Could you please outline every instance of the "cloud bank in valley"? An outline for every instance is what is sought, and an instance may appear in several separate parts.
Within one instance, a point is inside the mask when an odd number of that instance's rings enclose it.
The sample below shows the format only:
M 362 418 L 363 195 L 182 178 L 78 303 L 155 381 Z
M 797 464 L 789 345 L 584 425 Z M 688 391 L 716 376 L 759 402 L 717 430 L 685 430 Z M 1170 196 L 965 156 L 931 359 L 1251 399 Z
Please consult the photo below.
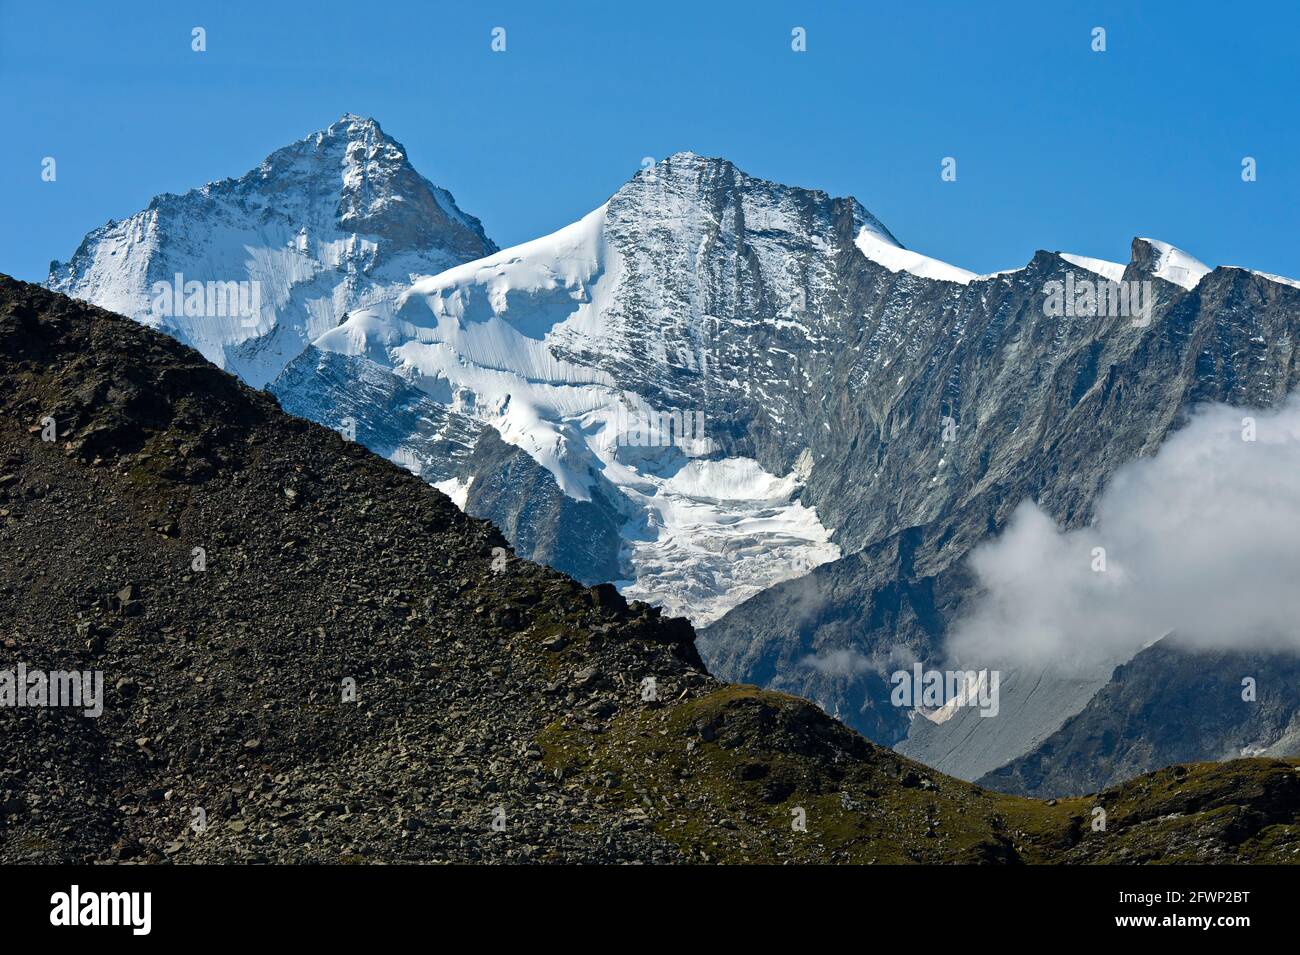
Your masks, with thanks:
M 1222 405 L 1204 406 L 1153 455 L 1122 467 L 1102 494 L 1091 527 L 1064 532 L 1032 501 L 1021 504 L 1002 535 L 976 549 L 969 559 L 986 593 L 950 634 L 947 650 L 962 664 L 1047 666 L 1064 672 L 1087 670 L 1124 659 L 1166 634 L 1192 647 L 1300 650 L 1300 400 L 1293 396 L 1277 411 L 1241 410 Z

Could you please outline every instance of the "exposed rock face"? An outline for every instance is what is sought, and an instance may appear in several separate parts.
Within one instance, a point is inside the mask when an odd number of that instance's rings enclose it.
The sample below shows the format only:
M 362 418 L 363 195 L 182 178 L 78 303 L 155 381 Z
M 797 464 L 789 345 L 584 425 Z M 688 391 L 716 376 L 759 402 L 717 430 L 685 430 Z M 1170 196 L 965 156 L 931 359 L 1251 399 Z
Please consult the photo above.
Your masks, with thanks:
M 623 519 L 616 509 L 617 504 L 596 487 L 590 501 L 576 501 L 561 492 L 552 475 L 520 448 L 504 443 L 491 428 L 485 430 L 462 471 L 473 476 L 464 506 L 467 513 L 491 520 L 519 550 L 528 553 L 531 559 L 561 571 L 588 585 L 624 578 L 619 558 L 622 544 L 620 529 Z
M 0 705 L 0 861 L 11 862 L 786 861 L 832 862 L 1283 861 L 1300 845 L 1300 777 L 1295 760 L 1261 759 L 1169 770 L 1089 799 L 1046 804 L 980 790 L 872 745 L 809 703 L 777 693 L 719 683 L 702 670 L 688 623 L 508 555 L 496 530 L 466 516 L 426 483 L 326 429 L 283 414 L 269 395 L 252 391 L 171 339 L 82 303 L 0 276 L 0 616 L 4 621 L 0 675 L 12 669 L 102 673 L 102 711 L 96 718 L 70 707 Z M 1096 803 L 1108 809 L 1107 833 L 1090 835 L 1084 823 Z
M 388 309 L 416 274 L 430 274 L 496 250 L 476 219 L 460 210 L 449 193 L 425 180 L 409 163 L 404 147 L 382 132 L 376 121 L 348 114 L 327 128 L 273 153 L 247 175 L 208 184 L 183 195 L 161 194 L 140 213 L 90 232 L 68 263 L 52 263 L 49 287 L 157 327 L 200 351 L 207 358 L 259 388 L 271 380 L 314 339 L 358 307 Z M 240 308 L 234 309 L 206 283 L 246 283 Z M 189 282 L 205 285 L 196 297 Z
M 895 289 L 877 311 L 890 319 L 869 321 L 828 378 L 836 382 L 833 417 L 854 440 L 836 440 L 834 428 L 810 427 L 815 464 L 805 494 L 845 547 L 865 551 L 815 569 L 806 580 L 759 594 L 704 630 L 701 649 L 719 675 L 772 685 L 816 700 L 879 742 L 896 744 L 904 727 L 900 720 L 882 721 L 885 662 L 893 669 L 901 645 L 932 667 L 944 665 L 941 638 L 976 592 L 963 562 L 975 544 L 1000 530 L 1020 502 L 1033 499 L 1065 529 L 1087 524 L 1099 492 L 1121 463 L 1154 451 L 1194 404 L 1217 400 L 1251 408 L 1277 406 L 1300 377 L 1293 341 L 1300 321 L 1300 289 L 1238 268 L 1215 268 L 1191 290 L 1144 274 L 1132 262 L 1125 277 L 1153 282 L 1156 303 L 1147 326 L 1123 317 L 1064 320 L 1043 315 L 1042 287 L 1078 268 L 1060 257 L 1042 252 L 1021 272 L 946 288 L 913 276 L 896 279 L 916 286 L 917 310 Z M 974 778 L 1029 750 L 1074 713 L 1064 705 L 1051 720 L 1018 734 L 1023 750 L 987 747 L 982 763 L 940 766 Z M 858 662 L 853 672 L 830 673 L 807 662 L 835 657 Z M 876 561 L 867 557 L 894 540 L 911 540 L 906 563 L 892 558 L 892 543 Z M 937 594 L 938 616 L 916 612 L 917 595 Z M 925 726 L 929 739 L 916 755 L 953 750 Z M 821 613 L 809 613 L 808 594 L 831 594 Z M 1208 743 L 1198 758 L 1212 758 L 1227 747 L 1220 741 Z M 1135 243 L 1136 260 L 1155 261 L 1142 241 Z M 953 418 L 953 441 L 943 441 L 943 417 Z

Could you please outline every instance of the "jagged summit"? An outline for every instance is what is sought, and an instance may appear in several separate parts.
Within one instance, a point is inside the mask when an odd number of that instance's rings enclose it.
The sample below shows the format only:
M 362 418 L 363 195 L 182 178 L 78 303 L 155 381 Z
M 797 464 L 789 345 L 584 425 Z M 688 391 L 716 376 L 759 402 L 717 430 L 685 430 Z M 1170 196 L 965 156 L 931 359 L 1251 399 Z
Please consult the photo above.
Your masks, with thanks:
M 484 235 L 479 221 L 458 208 L 449 192 L 433 185 L 414 169 L 402 144 L 385 133 L 376 120 L 348 113 L 326 128 L 270 155 L 256 170 L 261 179 L 273 183 L 275 191 L 281 194 L 296 186 L 307 194 L 338 193 L 334 222 L 337 228 L 372 237 L 394 250 L 426 248 L 441 246 L 463 258 L 489 254 L 497 247 Z
M 349 137 L 358 134 L 375 134 L 392 142 L 391 138 L 384 134 L 379 123 L 375 118 L 348 111 L 341 114 L 340 118 L 323 131 L 313 134 L 318 136 L 329 134 L 341 127 L 347 130 Z
M 1154 239 L 1137 237 L 1133 239 L 1131 260 L 1140 270 L 1189 290 L 1194 289 L 1203 277 L 1211 272 L 1211 268 L 1187 253 L 1167 243 Z
M 977 278 L 976 274 L 906 248 L 876 216 L 854 197 L 832 197 L 823 190 L 794 187 L 752 177 L 725 158 L 700 156 L 690 151 L 679 151 L 638 173 L 614 195 L 614 204 L 621 199 L 646 205 L 663 202 L 665 192 L 674 192 L 677 198 L 694 197 L 707 208 L 724 209 L 726 195 L 750 197 L 739 205 L 741 215 L 734 220 L 735 227 L 750 233 L 791 232 L 792 221 L 816 209 L 839 209 L 848 212 L 855 247 L 869 260 L 895 273 L 905 272 L 928 279 L 966 284 Z M 759 206 L 766 199 L 783 213 L 777 216 Z
M 459 209 L 450 193 L 423 178 L 410 163 L 405 148 L 368 118 L 347 114 L 331 125 L 272 153 L 245 175 L 206 184 L 182 195 L 161 194 L 139 213 L 90 232 L 68 263 L 52 263 L 48 286 L 127 315 L 189 343 L 216 364 L 259 386 L 269 381 L 316 336 L 335 326 L 347 311 L 362 307 L 386 310 L 417 274 L 430 274 L 495 251 L 478 220 Z M 189 283 L 238 283 L 244 297 L 236 315 L 226 303 L 198 295 L 190 307 Z

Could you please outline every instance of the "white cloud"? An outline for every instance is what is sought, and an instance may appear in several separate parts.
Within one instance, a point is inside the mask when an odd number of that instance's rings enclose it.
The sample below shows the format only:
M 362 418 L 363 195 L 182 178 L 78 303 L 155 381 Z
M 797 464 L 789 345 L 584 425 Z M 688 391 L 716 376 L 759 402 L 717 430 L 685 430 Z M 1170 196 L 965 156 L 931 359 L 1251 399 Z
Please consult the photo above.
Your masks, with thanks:
M 1300 649 L 1300 400 L 1293 398 L 1275 413 L 1215 405 L 1199 409 L 1187 426 L 1169 438 L 1156 455 L 1134 461 L 1119 470 L 1100 498 L 1093 526 L 1064 533 L 1035 504 L 1023 502 L 1000 537 L 977 548 L 969 559 L 986 593 L 950 634 L 948 648 L 954 659 L 970 666 L 993 661 L 1079 671 L 1122 660 L 1172 630 L 1179 641 L 1210 648 Z M 1255 418 L 1256 441 L 1243 441 L 1243 418 Z M 1105 547 L 1106 571 L 1093 571 L 1095 547 Z
M 812 668 L 825 676 L 840 677 L 851 677 L 868 671 L 884 676 L 902 668 L 910 668 L 917 659 L 913 651 L 905 645 L 891 647 L 886 653 L 877 652 L 869 656 L 853 648 L 826 650 L 804 656 L 799 661 L 800 665 Z
M 873 669 L 870 659 L 857 651 L 849 649 L 839 649 L 803 657 L 800 663 L 828 676 L 851 676 Z

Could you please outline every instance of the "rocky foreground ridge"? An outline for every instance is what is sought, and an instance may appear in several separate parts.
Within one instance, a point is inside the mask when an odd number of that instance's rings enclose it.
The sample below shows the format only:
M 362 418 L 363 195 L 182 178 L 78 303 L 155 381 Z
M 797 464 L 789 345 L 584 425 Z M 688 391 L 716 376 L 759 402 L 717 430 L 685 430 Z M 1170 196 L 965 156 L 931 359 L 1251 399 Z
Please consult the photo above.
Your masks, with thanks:
M 1045 802 L 994 793 L 942 775 L 869 742 L 803 699 L 715 680 L 702 667 L 688 623 L 514 557 L 492 525 L 469 518 L 427 483 L 325 428 L 285 415 L 270 395 L 250 389 L 175 341 L 115 314 L 0 276 L 0 668 L 102 671 L 104 712 L 97 719 L 67 708 L 0 708 L 0 862 L 1166 862 L 1290 861 L 1300 857 L 1300 764 L 1271 758 L 1171 767 L 1092 796 Z

